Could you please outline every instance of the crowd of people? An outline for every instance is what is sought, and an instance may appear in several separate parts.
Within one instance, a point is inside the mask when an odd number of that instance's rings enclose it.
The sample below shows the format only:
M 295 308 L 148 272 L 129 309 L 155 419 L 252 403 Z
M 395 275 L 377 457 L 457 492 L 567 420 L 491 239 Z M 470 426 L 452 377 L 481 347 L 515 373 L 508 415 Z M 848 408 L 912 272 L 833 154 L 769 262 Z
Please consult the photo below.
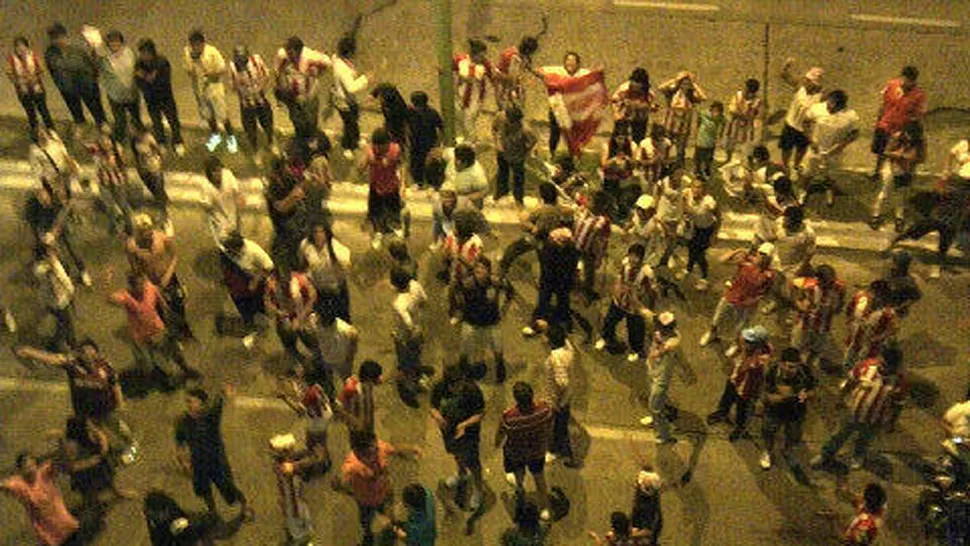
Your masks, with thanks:
M 548 81 L 589 76 L 576 52 L 566 52 L 561 66 L 533 66 L 539 40 L 528 36 L 490 63 L 486 44 L 476 40 L 453 61 L 461 142 L 451 149 L 442 142 L 444 123 L 423 91 L 415 91 L 407 104 L 397 88 L 358 71 L 354 35 L 342 36 L 332 56 L 310 48 L 295 36 L 286 40 L 269 68 L 261 56 L 238 44 L 228 62 L 201 30 L 189 33 L 182 61 L 208 129 L 202 198 L 213 247 L 220 255 L 225 289 L 240 314 L 240 341 L 248 350 L 261 340 L 268 319 L 293 366 L 279 394 L 306 422 L 305 447 L 291 434 L 270 440 L 287 537 L 295 543 L 309 543 L 315 531 L 301 484 L 334 466 L 327 436 L 333 421 L 346 425 L 351 445 L 332 484 L 350 495 L 359 508 L 362 545 L 380 540 L 427 546 L 436 542 L 435 493 L 419 482 L 403 487 L 403 512 L 394 512 L 388 467 L 393 456 L 419 457 L 424 447 L 388 444 L 376 436 L 375 391 L 387 378 L 410 409 L 426 406 L 458 471 L 443 482 L 451 502 L 478 513 L 485 491 L 479 445 L 486 402 L 479 384 L 492 372 L 498 385 L 507 379 L 505 342 L 500 329 L 510 301 L 523 299 L 514 282 L 518 264 L 534 255 L 539 268 L 535 306 L 521 333 L 547 341 L 542 386 L 516 380 L 494 439 L 515 494 L 514 525 L 502 535 L 502 545 L 542 545 L 552 521 L 564 515 L 562 494 L 546 484 L 544 468 L 558 460 L 570 469 L 583 466 L 569 438 L 577 358 L 576 325 L 594 350 L 625 355 L 647 375 L 647 413 L 639 422 L 654 431 L 658 447 L 675 443 L 678 409 L 669 396 L 675 374 L 689 385 L 697 374 L 683 354 L 684 343 L 721 344 L 732 368 L 707 424 L 730 423 L 729 441 L 742 441 L 759 401 L 763 408 L 760 466 L 769 471 L 780 456 L 799 482 L 809 481 L 797 453 L 805 417 L 825 372 L 844 378 L 845 419 L 809 464 L 816 469 L 833 465 L 844 442 L 856 437 L 849 468 L 862 468 L 872 439 L 896 422 L 907 394 L 904 356 L 895 338 L 920 294 L 906 251 L 893 252 L 891 271 L 853 294 L 834 268 L 820 259 L 805 200 L 819 188 L 830 205 L 843 151 L 858 138 L 860 121 L 843 90 L 826 88 L 821 67 L 796 77 L 788 60 L 780 77 L 795 90 L 780 137 L 780 163 L 765 144 L 760 81 L 750 78 L 725 102 L 710 101 L 696 74 L 685 71 L 653 88 L 647 70 L 638 67 L 611 95 L 612 131 L 594 171 L 586 172 L 572 136 L 567 156 L 556 152 L 569 120 L 562 115 L 562 92 Z M 17 347 L 18 357 L 62 368 L 68 374 L 73 412 L 56 455 L 47 461 L 24 451 L 3 487 L 26 505 L 39 542 L 51 546 L 84 544 L 86 539 L 52 479 L 65 470 L 87 505 L 98 504 L 100 492 L 132 496 L 114 485 L 114 473 L 140 457 L 137 436 L 120 416 L 125 404 L 118 373 L 91 338 L 77 336 L 73 308 L 79 284 L 90 288 L 93 277 L 72 243 L 72 227 L 82 220 L 77 197 L 88 193 L 102 204 L 111 233 L 121 241 L 131 269 L 106 302 L 125 311 L 135 367 L 169 391 L 185 387 L 186 410 L 174 427 L 179 461 L 210 515 L 216 513 L 213 484 L 243 522 L 254 516 L 247 496 L 235 484 L 220 429 L 223 409 L 235 392 L 230 384 L 218 395 L 201 388 L 201 372 L 186 361 L 182 344 L 193 339 L 165 185 L 165 156 L 186 153 L 171 82 L 172 66 L 147 37 L 132 51 L 121 32 L 85 26 L 76 41 L 62 24 L 53 24 L 43 64 L 24 37 L 16 39 L 7 70 L 28 116 L 33 142 L 30 153 L 38 183 L 24 210 L 34 236 L 38 296 L 58 325 L 44 347 Z M 925 150 L 922 123 L 927 103 L 912 66 L 886 85 L 872 146 L 881 187 L 870 222 L 875 230 L 890 209 L 899 240 L 940 232 L 938 272 L 955 237 L 970 220 L 970 153 L 965 139 L 953 147 L 940 190 L 908 196 Z M 374 252 L 386 252 L 392 264 L 386 277 L 395 294 L 387 312 L 396 361 L 393 371 L 368 358 L 358 363 L 360 331 L 353 325 L 350 292 L 351 251 L 333 235 L 331 142 L 319 125 L 321 75 L 333 73 L 330 97 L 343 125 L 339 146 L 369 182 L 366 219 Z M 751 243 L 717 258 L 734 267 L 705 333 L 696 340 L 683 339 L 674 308 L 696 268 L 696 293 L 721 285 L 711 278 L 708 255 L 724 217 L 713 188 L 720 182 L 728 197 L 754 206 L 760 218 Z M 646 460 L 632 484 L 633 509 L 612 513 L 608 534 L 589 533 L 597 545 L 659 544 L 662 529 L 661 492 L 669 486 Z M 221 145 L 233 155 L 242 143 L 258 165 L 266 164 L 265 197 L 274 235 L 268 252 L 240 224 L 245 199 L 235 175 L 219 158 Z M 198 544 L 211 540 L 207 519 L 194 519 L 163 491 L 150 491 L 142 498 L 153 544 Z M 550 104 L 549 175 L 538 186 L 539 204 L 526 211 L 526 162 L 537 153 L 538 135 L 522 115 L 531 77 L 544 81 Z M 45 64 L 81 135 L 86 108 L 100 131 L 88 146 L 98 179 L 82 180 L 78 163 L 54 128 L 45 99 Z M 434 274 L 419 276 L 411 242 L 407 187 L 432 188 Z M 460 340 L 457 360 L 431 363 L 423 359 L 429 298 L 441 294 Z M 839 537 L 843 544 L 872 544 L 883 523 L 887 492 L 874 482 L 858 497 L 857 516 Z M 484 210 L 509 195 L 521 211 L 522 236 L 504 249 L 497 249 Z M 490 88 L 500 111 L 491 126 L 498 172 L 494 192 L 485 171 L 478 120 Z M 385 123 L 361 139 L 359 97 L 367 91 L 378 101 Z M 286 107 L 295 132 L 284 152 L 279 147 L 271 99 Z M 128 200 L 129 167 L 133 167 L 153 198 L 143 207 Z M 238 97 L 245 142 L 238 142 L 227 106 L 227 85 Z M 602 325 L 592 325 L 574 305 L 606 307 Z M 835 320 L 844 320 L 849 334 L 840 351 L 831 337 Z M 769 332 L 765 315 L 778 313 L 782 332 Z M 536 496 L 525 495 L 525 471 L 534 478 Z M 139 117 L 142 98 L 152 121 L 148 128 Z M 950 419 L 966 426 L 966 404 Z M 111 126 L 101 102 L 101 88 L 109 100 Z M 610 259 L 609 248 L 622 246 L 620 263 Z M 17 328 L 11 309 L 4 309 L 8 329 Z M 715 168 L 719 145 L 728 160 Z M 626 343 L 616 336 L 625 322 Z M 220 333 L 234 330 L 221 320 Z

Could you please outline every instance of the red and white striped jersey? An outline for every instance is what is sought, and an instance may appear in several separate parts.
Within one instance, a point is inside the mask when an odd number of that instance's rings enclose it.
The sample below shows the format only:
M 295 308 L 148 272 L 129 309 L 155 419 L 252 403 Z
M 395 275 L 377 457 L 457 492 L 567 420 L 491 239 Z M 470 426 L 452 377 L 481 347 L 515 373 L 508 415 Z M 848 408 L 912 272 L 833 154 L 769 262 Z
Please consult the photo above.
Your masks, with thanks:
M 899 321 L 898 316 L 892 307 L 887 306 L 877 309 L 872 308 L 872 295 L 866 291 L 860 291 L 853 298 L 846 311 L 848 332 L 846 343 L 846 349 L 855 353 L 860 359 L 877 357 L 885 346 L 895 336 L 899 329 Z
M 284 48 L 280 48 L 277 53 L 275 68 L 279 78 L 278 85 L 281 91 L 288 93 L 295 97 L 301 97 L 306 96 L 310 88 L 311 80 L 318 78 L 326 70 L 332 65 L 331 59 L 325 54 L 304 46 L 299 59 L 295 63 L 290 61 Z
M 249 56 L 245 68 L 239 69 L 234 61 L 229 63 L 230 79 L 233 89 L 237 91 L 242 107 L 250 107 L 259 106 L 267 102 L 264 91 L 265 84 L 269 75 L 268 71 L 261 56 L 256 54 Z
M 127 183 L 127 171 L 119 144 L 113 143 L 109 148 L 99 143 L 89 146 L 88 148 L 94 159 L 99 186 L 108 187 L 116 185 L 123 185 Z
M 729 380 L 734 386 L 739 396 L 743 399 L 748 400 L 759 396 L 763 387 L 766 369 L 770 361 L 773 350 L 771 344 L 766 344 L 763 349 L 751 352 L 739 351 L 735 357 L 734 365 Z
M 801 330 L 825 334 L 830 332 L 834 317 L 843 303 L 845 296 L 845 285 L 841 280 L 837 280 L 832 287 L 825 290 L 815 278 L 805 277 L 795 280 L 794 284 L 796 288 L 805 292 L 810 303 L 809 309 L 805 311 L 796 311 L 795 322 Z
M 461 276 L 471 272 L 470 266 L 475 263 L 483 251 L 483 243 L 480 237 L 476 234 L 473 235 L 463 243 L 459 243 L 457 236 L 453 234 L 446 237 L 444 244 L 445 255 L 451 259 L 452 279 L 458 278 L 453 275 Z
M 885 374 L 884 361 L 880 358 L 870 358 L 859 362 L 850 371 L 850 377 L 857 382 L 846 401 L 847 407 L 854 421 L 874 425 L 879 425 L 892 415 L 892 409 L 894 402 L 900 399 L 905 391 L 905 378 L 901 372 L 891 376 Z
M 577 214 L 574 227 L 576 246 L 578 250 L 584 254 L 590 254 L 597 258 L 597 262 L 606 255 L 611 231 L 611 219 L 605 215 L 594 215 L 587 207 L 581 207 Z
M 629 258 L 624 258 L 614 290 L 613 303 L 618 307 L 628 313 L 637 313 L 642 305 L 652 309 L 657 299 L 657 295 L 654 285 L 655 274 L 652 268 L 645 263 L 635 266 L 629 262 Z
M 474 62 L 469 54 L 458 54 L 453 59 L 453 70 L 456 76 L 456 91 L 455 95 L 458 99 L 461 108 L 467 108 L 474 102 L 481 103 L 485 96 L 486 90 L 486 82 L 493 77 L 493 69 L 490 62 L 486 60 L 480 64 Z
M 884 521 L 883 516 L 883 511 L 872 513 L 866 511 L 863 507 L 861 500 L 855 501 L 856 509 L 856 514 L 848 526 L 843 533 L 841 544 L 844 546 L 866 546 L 874 544 L 875 540 L 878 536 L 878 532 L 883 525 Z
M 40 59 L 35 51 L 31 50 L 24 56 L 19 55 L 15 52 L 8 54 L 6 72 L 13 82 L 18 95 L 22 95 L 30 93 L 43 93 L 44 89 L 41 78 L 41 75 L 43 71 Z

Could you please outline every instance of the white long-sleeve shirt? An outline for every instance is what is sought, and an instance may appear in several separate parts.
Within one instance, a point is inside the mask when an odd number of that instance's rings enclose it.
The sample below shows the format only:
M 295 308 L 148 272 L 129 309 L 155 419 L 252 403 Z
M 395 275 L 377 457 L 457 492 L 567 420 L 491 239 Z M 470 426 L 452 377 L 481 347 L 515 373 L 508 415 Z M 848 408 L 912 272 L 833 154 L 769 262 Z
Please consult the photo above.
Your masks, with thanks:
M 395 299 L 392 305 L 395 312 L 395 335 L 399 337 L 408 337 L 418 332 L 418 311 L 428 299 L 423 287 L 415 280 L 411 280 L 407 291 L 399 293 Z
M 575 360 L 575 350 L 568 340 L 564 346 L 551 351 L 545 362 L 546 388 L 548 399 L 558 408 L 568 405 L 571 399 L 570 376 L 572 367 Z
M 356 94 L 366 89 L 369 83 L 367 76 L 358 74 L 357 70 L 351 62 L 335 55 L 332 59 L 332 67 L 334 79 L 333 94 L 334 105 L 339 110 L 345 110 L 349 108 L 351 104 L 356 103 Z

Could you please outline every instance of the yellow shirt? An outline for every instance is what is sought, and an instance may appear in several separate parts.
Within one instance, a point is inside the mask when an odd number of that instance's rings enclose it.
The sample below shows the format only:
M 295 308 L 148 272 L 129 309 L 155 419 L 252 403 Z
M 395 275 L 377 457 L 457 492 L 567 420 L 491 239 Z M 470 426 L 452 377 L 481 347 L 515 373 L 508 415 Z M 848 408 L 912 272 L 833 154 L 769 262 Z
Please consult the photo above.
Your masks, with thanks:
M 190 45 L 184 48 L 184 59 L 185 67 L 193 82 L 194 90 L 198 93 L 205 91 L 213 92 L 219 90 L 224 90 L 224 85 L 220 77 L 227 71 L 227 66 L 223 56 L 213 45 L 206 44 L 201 55 L 196 59 L 192 58 Z

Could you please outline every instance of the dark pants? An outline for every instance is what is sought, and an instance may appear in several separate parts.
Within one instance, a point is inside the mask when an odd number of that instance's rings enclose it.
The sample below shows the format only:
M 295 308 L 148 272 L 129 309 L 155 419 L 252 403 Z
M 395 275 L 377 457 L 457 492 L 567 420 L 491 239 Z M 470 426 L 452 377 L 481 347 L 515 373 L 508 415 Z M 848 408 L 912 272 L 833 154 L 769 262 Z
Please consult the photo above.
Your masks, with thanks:
M 552 435 L 550 447 L 550 452 L 559 456 L 567 458 L 572 458 L 572 453 L 568 426 L 571 418 L 570 407 L 568 404 L 554 410 L 554 417 Z
M 712 168 L 715 150 L 714 147 L 707 148 L 697 146 L 695 149 L 694 161 L 695 173 L 699 176 L 706 179 L 712 177 Z
M 55 126 L 47 106 L 45 93 L 41 92 L 39 93 L 27 93 L 19 95 L 18 97 L 27 115 L 31 136 L 37 135 L 38 117 L 39 114 L 48 130 L 54 130 Z
M 377 506 L 366 506 L 358 503 L 359 517 L 359 523 L 362 535 L 360 546 L 373 546 L 375 542 L 375 538 L 371 528 L 373 521 L 378 513 L 383 513 L 385 508 L 383 505 Z
M 368 198 L 368 217 L 376 233 L 390 233 L 395 227 L 400 225 L 400 219 L 403 206 L 399 193 L 395 192 L 388 195 L 379 195 L 371 191 Z
M 294 100 L 286 100 L 285 105 L 287 106 L 290 119 L 293 125 L 296 138 L 311 139 L 316 132 L 317 128 L 317 120 L 319 113 L 319 101 L 317 97 L 310 97 L 301 102 Z
M 75 346 L 76 340 L 75 328 L 72 313 L 72 305 L 62 309 L 50 307 L 48 309 L 55 319 L 56 325 L 54 333 L 48 344 L 49 348 L 56 352 L 62 352 Z
M 956 238 L 957 232 L 956 228 L 947 223 L 934 218 L 924 218 L 919 220 L 907 229 L 904 233 L 900 234 L 895 238 L 894 242 L 910 239 L 917 240 L 930 233 L 935 231 L 939 233 L 938 252 L 938 259 L 941 266 L 945 265 L 946 255 Z
M 755 400 L 742 398 L 731 381 L 727 381 L 716 411 L 715 415 L 721 418 L 726 418 L 728 415 L 732 406 L 736 406 L 735 425 L 735 432 L 742 432 L 745 428 L 754 405 Z
M 185 339 L 193 337 L 192 333 L 187 320 L 185 302 L 185 291 L 177 277 L 174 273 L 168 285 L 162 289 L 162 294 L 171 311 L 167 318 L 167 325 L 171 330 L 174 336 L 179 339 Z
M 351 323 L 350 310 L 350 303 L 349 288 L 347 282 L 344 280 L 336 291 L 327 289 L 318 289 L 318 298 L 316 304 L 317 311 L 322 314 L 327 313 L 333 313 L 336 317 L 341 319 L 348 323 Z
M 58 241 L 61 248 L 66 251 L 67 255 L 71 261 L 65 265 L 74 266 L 71 272 L 76 279 L 80 277 L 86 270 L 85 264 L 78 253 L 74 249 L 69 227 L 66 223 L 62 228 Z M 38 243 L 40 242 L 38 238 Z
M 711 241 L 715 228 L 714 226 L 707 228 L 695 228 L 693 235 L 688 244 L 688 257 L 687 270 L 689 274 L 692 271 L 695 264 L 700 266 L 701 274 L 701 278 L 707 279 L 708 275 L 708 263 L 706 253 L 707 249 L 711 246 Z
M 839 430 L 834 433 L 825 443 L 821 449 L 822 456 L 827 459 L 834 457 L 848 439 L 854 435 L 856 435 L 855 445 L 853 451 L 853 456 L 858 459 L 864 458 L 867 452 L 868 448 L 878 431 L 878 426 L 862 422 L 856 421 L 850 418 L 845 418 L 842 422 Z
M 253 106 L 241 107 L 240 111 L 241 123 L 249 141 L 251 147 L 254 152 L 258 150 L 258 138 L 257 125 L 262 128 L 267 138 L 267 143 L 272 145 L 274 137 L 274 121 L 272 108 L 267 101 L 261 104 Z
M 238 502 L 246 502 L 245 496 L 234 483 L 232 473 L 227 461 L 220 462 L 193 468 L 193 487 L 195 494 L 204 500 L 208 508 L 214 511 L 215 505 L 211 486 L 215 485 L 226 503 L 232 505 Z
M 549 135 L 549 145 L 550 155 L 553 159 L 561 136 L 561 129 L 552 111 L 550 110 L 548 119 L 549 119 L 550 134 Z
M 503 251 L 500 261 L 500 275 L 505 275 L 515 260 L 527 253 L 536 251 L 538 247 L 535 237 L 531 235 L 526 235 L 510 243 Z
M 139 169 L 138 172 L 140 178 L 153 197 L 154 203 L 161 211 L 166 218 L 167 216 L 167 206 L 169 201 L 165 187 L 164 172 L 151 172 Z
M 421 363 L 422 343 L 421 338 L 407 337 L 395 337 L 394 342 L 399 376 L 398 381 L 398 389 L 402 400 L 411 405 L 417 405 L 418 382 L 424 370 Z
M 511 173 L 513 181 L 512 193 L 517 203 L 522 204 L 524 199 L 525 167 L 524 160 L 517 162 L 508 162 L 500 152 L 497 156 L 498 166 L 495 198 L 497 199 L 509 193 L 509 178 Z
M 569 330 L 571 325 L 570 293 L 574 283 L 571 278 L 566 278 L 556 275 L 540 275 L 536 308 L 533 315 L 534 320 L 542 319 L 548 322 L 561 324 Z M 555 298 L 555 304 L 551 301 Z
M 591 298 L 595 296 L 595 284 L 597 269 L 597 258 L 592 252 L 583 252 L 580 256 L 580 261 L 583 267 L 583 275 L 581 281 L 581 287 L 583 294 Z
M 788 461 L 792 464 L 791 451 L 801 442 L 803 418 L 792 418 L 776 416 L 772 416 L 769 412 L 765 412 L 762 435 L 764 443 L 764 450 L 770 453 L 773 449 L 775 442 L 775 438 L 779 429 L 783 431 L 784 439 L 783 448 L 783 454 Z
M 343 123 L 343 133 L 341 139 L 341 147 L 345 150 L 356 150 L 360 139 L 359 118 L 360 116 L 358 104 L 350 104 L 347 110 L 338 109 L 338 113 Z
M 638 145 L 646 136 L 649 119 L 645 119 L 638 120 L 630 120 L 631 135 L 633 140 L 633 143 Z
M 167 141 L 162 120 L 163 117 L 167 120 L 172 134 L 172 144 L 179 144 L 183 142 L 181 134 L 181 126 L 178 114 L 176 102 L 173 96 L 170 95 L 162 97 L 152 97 L 150 100 L 146 98 L 146 105 L 148 113 L 152 123 L 153 133 L 157 142 L 164 145 Z
M 237 295 L 231 297 L 245 325 L 249 329 L 255 329 L 255 319 L 256 315 L 265 313 L 263 298 L 261 289 L 258 289 L 252 293 Z
M 63 98 L 76 124 L 83 124 L 85 120 L 84 112 L 82 104 L 87 107 L 96 124 L 100 125 L 106 122 L 106 115 L 101 100 L 100 89 L 96 81 L 88 81 L 86 82 L 78 82 L 76 86 L 72 89 L 60 89 Z
M 111 108 L 114 119 L 113 134 L 114 139 L 119 142 L 126 141 L 128 136 L 128 116 L 130 115 L 132 125 L 139 130 L 145 129 L 140 117 L 139 101 L 137 95 L 135 100 L 131 102 L 115 102 L 109 98 L 109 104 Z
M 425 164 L 431 148 L 420 148 L 415 146 L 410 149 L 410 157 L 409 168 L 413 182 L 422 187 L 426 182 L 425 169 Z
M 304 359 L 298 348 L 298 342 L 302 342 L 312 353 L 316 351 L 316 338 L 309 330 L 301 328 L 297 329 L 293 328 L 289 321 L 282 320 L 278 320 L 276 324 L 276 331 L 282 345 L 287 353 L 295 360 L 302 363 Z
M 626 319 L 628 342 L 630 351 L 634 351 L 642 357 L 646 355 L 645 340 L 645 320 L 641 315 L 634 313 L 628 313 L 616 305 L 612 301 L 605 317 L 603 327 L 602 336 L 608 343 L 612 344 L 616 343 L 615 335 L 617 326 L 622 319 Z

